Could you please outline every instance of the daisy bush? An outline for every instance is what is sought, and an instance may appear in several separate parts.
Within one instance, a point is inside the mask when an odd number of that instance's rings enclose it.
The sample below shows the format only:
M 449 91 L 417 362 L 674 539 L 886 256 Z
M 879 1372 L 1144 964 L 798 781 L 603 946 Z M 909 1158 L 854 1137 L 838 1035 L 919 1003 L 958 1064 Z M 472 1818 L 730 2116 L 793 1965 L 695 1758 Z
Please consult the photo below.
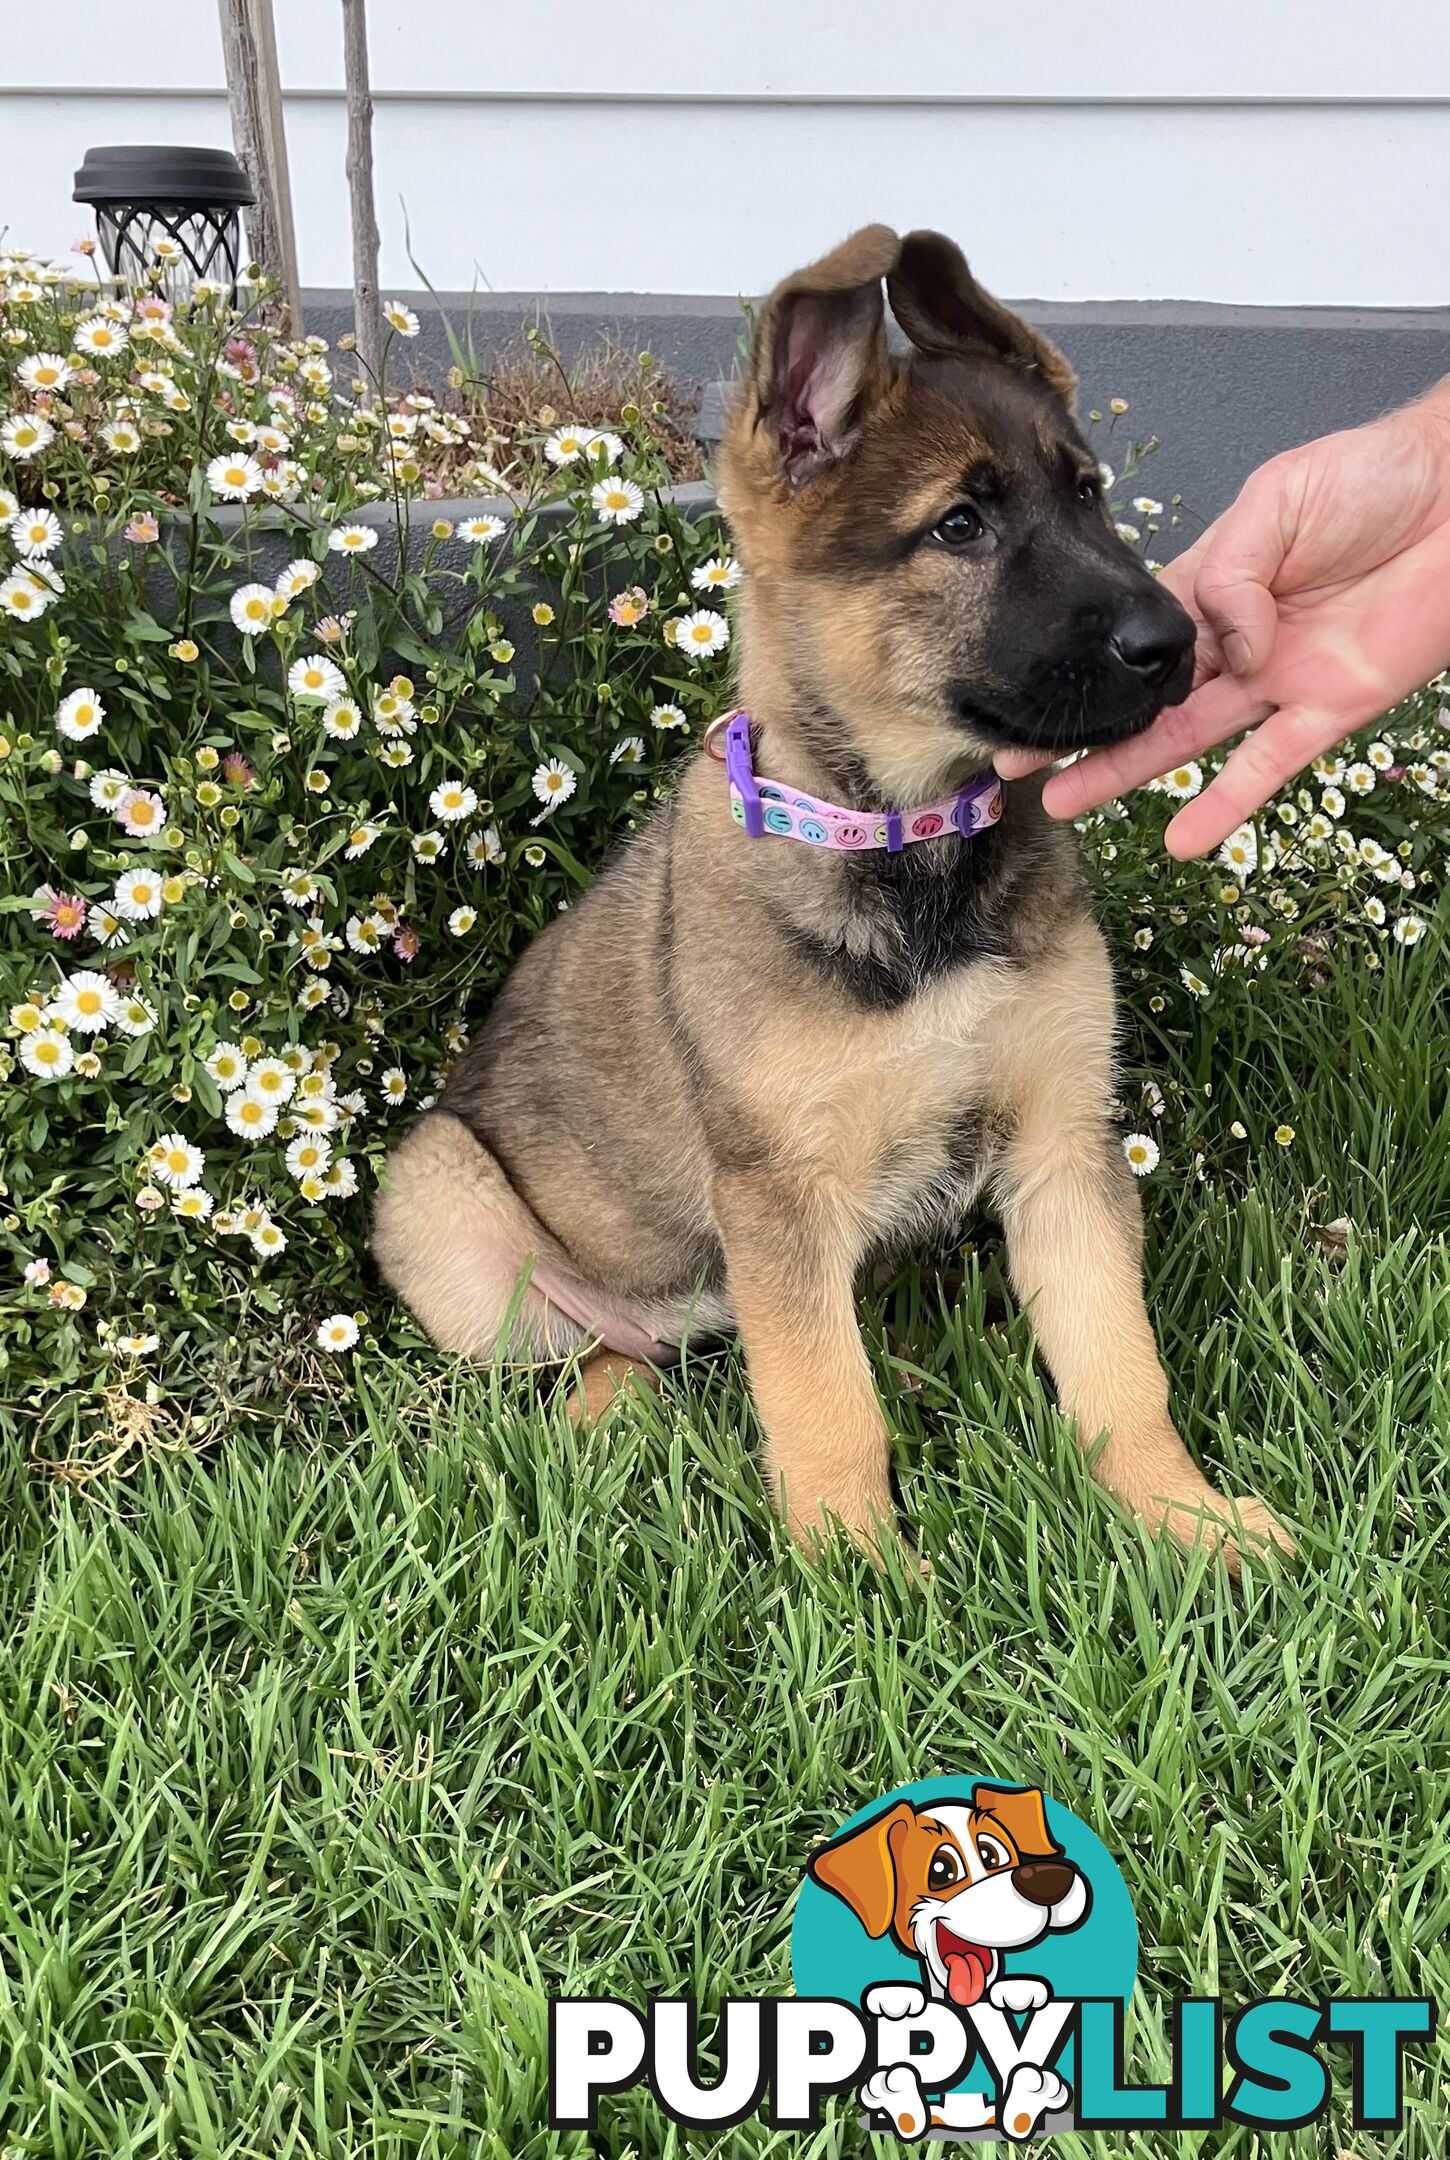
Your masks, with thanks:
M 545 405 L 508 440 L 474 438 L 467 413 L 404 382 L 412 313 L 392 305 L 385 381 L 362 382 L 352 353 L 279 337 L 261 317 L 203 289 L 187 304 L 13 253 L 0 256 L 0 950 L 4 1143 L 0 1276 L 8 1394 L 35 1410 L 44 1445 L 70 1445 L 88 1407 L 126 1394 L 167 1404 L 268 1385 L 289 1353 L 346 1361 L 373 1315 L 365 1258 L 367 1202 L 391 1139 L 434 1095 L 488 995 L 523 943 L 576 894 L 612 841 L 644 815 L 671 758 L 722 705 L 729 657 L 725 597 L 739 576 L 713 514 L 696 523 L 668 490 L 646 359 L 613 428 L 582 427 Z M 450 492 L 480 498 L 443 514 L 444 473 Z
M 361 381 L 353 354 L 266 328 L 264 291 L 245 309 L 205 290 L 174 306 L 155 282 L 131 290 L 13 252 L 0 255 L 0 1012 L 0 1360 L 43 1454 L 135 1429 L 135 1411 L 198 1416 L 350 1369 L 374 1336 L 410 1326 L 375 1290 L 365 1261 L 368 1200 L 393 1137 L 434 1095 L 509 963 L 660 793 L 672 759 L 728 701 L 729 595 L 741 575 L 718 522 L 673 495 L 648 362 L 608 428 L 541 404 L 506 436 L 479 436 L 465 406 L 404 384 L 416 317 L 392 303 L 383 382 Z M 1207 782 L 1196 764 L 1082 827 L 1140 1035 L 1125 1087 L 1125 1156 L 1138 1175 L 1183 1174 L 1185 1140 L 1154 1073 L 1207 1073 L 1231 1048 L 1240 999 L 1298 996 L 1341 964 L 1394 974 L 1417 964 L 1444 877 L 1450 773 L 1446 699 L 1433 689 L 1318 769 L 1207 864 L 1173 865 L 1160 846 L 1166 810 Z M 1112 449 L 1126 407 L 1116 399 L 1100 425 L 1122 537 L 1148 556 L 1182 509 L 1138 491 L 1147 443 Z M 1292 1104 L 1279 1103 L 1262 1140 L 1292 1156 Z

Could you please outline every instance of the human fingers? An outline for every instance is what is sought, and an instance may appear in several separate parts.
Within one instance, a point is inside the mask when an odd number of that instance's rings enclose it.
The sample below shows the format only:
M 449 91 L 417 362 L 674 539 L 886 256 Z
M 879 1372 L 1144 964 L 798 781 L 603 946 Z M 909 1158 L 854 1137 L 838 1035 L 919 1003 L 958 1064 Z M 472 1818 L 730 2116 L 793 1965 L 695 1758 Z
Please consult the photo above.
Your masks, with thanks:
M 1034 751 L 1005 748 L 994 753 L 993 764 L 998 776 L 1009 781 L 1020 779 L 1056 762 L 1061 752 Z
M 1275 460 L 1252 475 L 1229 511 L 1215 523 L 1192 552 L 1192 613 L 1212 631 L 1225 665 L 1241 678 L 1261 672 L 1272 654 L 1279 618 L 1273 590 L 1295 533 L 1300 492 L 1290 460 Z
M 1206 682 L 1180 706 L 1168 709 L 1144 733 L 1094 753 L 1050 777 L 1043 791 L 1043 805 L 1055 819 L 1073 818 L 1197 757 L 1203 751 L 1264 720 L 1274 710 L 1248 686 L 1225 674 Z
M 1275 711 L 1236 747 L 1209 786 L 1176 814 L 1165 830 L 1165 846 L 1173 857 L 1184 859 L 1205 853 L 1219 844 L 1310 763 L 1337 742 L 1358 722 L 1318 707 L 1286 706 Z

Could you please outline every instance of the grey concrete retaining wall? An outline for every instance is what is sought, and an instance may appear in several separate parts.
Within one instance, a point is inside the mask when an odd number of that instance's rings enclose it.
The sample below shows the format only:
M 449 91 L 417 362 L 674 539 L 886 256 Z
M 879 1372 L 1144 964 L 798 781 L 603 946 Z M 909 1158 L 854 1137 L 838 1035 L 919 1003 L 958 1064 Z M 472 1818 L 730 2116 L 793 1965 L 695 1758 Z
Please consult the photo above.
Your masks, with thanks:
M 1248 471 L 1278 450 L 1337 428 L 1354 425 L 1414 396 L 1450 369 L 1450 308 L 1423 310 L 1280 309 L 1227 307 L 1194 302 L 1051 303 L 1023 300 L 1012 304 L 1059 343 L 1081 376 L 1084 409 L 1126 396 L 1131 408 L 1118 433 L 1156 434 L 1163 446 L 1144 475 L 1146 493 L 1184 496 L 1185 520 L 1176 535 L 1162 535 L 1165 558 L 1229 503 Z M 719 384 L 735 372 L 745 323 L 741 301 L 730 297 L 608 294 L 409 294 L 402 295 L 421 317 L 421 337 L 399 351 L 400 362 L 436 377 L 450 362 L 446 322 L 482 356 L 515 340 L 524 321 L 544 320 L 565 359 L 606 335 L 631 352 L 647 349 L 686 387 L 703 391 L 702 432 L 718 434 Z M 352 325 L 350 295 L 317 289 L 304 296 L 308 327 L 333 340 Z

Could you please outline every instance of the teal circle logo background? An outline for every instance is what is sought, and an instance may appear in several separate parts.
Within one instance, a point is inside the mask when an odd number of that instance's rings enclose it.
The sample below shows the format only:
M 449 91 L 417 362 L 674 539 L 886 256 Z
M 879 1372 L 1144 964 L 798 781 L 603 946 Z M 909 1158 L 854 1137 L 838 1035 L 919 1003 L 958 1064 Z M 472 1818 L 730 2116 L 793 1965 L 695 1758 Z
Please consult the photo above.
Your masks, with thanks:
M 1052 1836 L 1088 1879 L 1092 1893 L 1091 1911 L 1077 1928 L 1048 1934 L 1031 1947 L 1002 1954 L 1003 1974 L 1030 1973 L 1046 1979 L 1056 1997 L 1118 1996 L 1126 2005 L 1137 1981 L 1138 1932 L 1132 1903 L 1118 1866 L 1102 1841 L 1070 1811 L 1044 1793 L 1044 1810 Z M 888 1936 L 873 1940 L 844 1901 L 806 1877 L 798 1894 L 791 1934 L 791 1968 L 797 1995 L 841 1998 L 859 2006 L 865 1989 L 883 1983 L 922 1984 L 921 1967 Z M 974 1785 L 1009 1782 L 966 1771 L 960 1775 L 922 1780 L 891 1790 L 850 1816 L 836 1834 L 842 1836 L 903 1800 L 920 1808 L 951 1801 L 968 1805 Z M 1075 2077 L 1071 2045 L 1059 2065 L 1069 2082 Z

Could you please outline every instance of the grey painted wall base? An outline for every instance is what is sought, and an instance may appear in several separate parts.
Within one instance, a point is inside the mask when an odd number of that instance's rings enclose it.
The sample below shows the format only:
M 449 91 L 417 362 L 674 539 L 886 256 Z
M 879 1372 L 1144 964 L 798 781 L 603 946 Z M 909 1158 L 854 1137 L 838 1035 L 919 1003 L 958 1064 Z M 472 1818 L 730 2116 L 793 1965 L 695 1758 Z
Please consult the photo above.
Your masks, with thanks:
M 1282 448 L 1368 419 L 1412 397 L 1450 370 L 1450 310 L 1245 309 L 1192 302 L 1049 303 L 1026 300 L 1012 303 L 1060 345 L 1080 375 L 1083 411 L 1121 395 L 1130 402 L 1114 440 L 1155 434 L 1163 445 L 1144 472 L 1142 490 L 1162 499 L 1183 496 L 1182 525 L 1155 544 L 1166 559 L 1224 508 L 1252 468 Z M 422 321 L 419 341 L 396 349 L 401 363 L 434 377 L 451 363 L 446 322 L 482 356 L 512 341 L 525 321 L 544 321 L 565 359 L 607 335 L 631 352 L 647 349 L 687 387 L 703 391 L 701 430 L 706 440 L 717 438 L 722 400 L 717 386 L 736 372 L 746 321 L 740 300 L 721 296 L 446 294 L 405 294 Z M 308 328 L 334 341 L 352 322 L 350 294 L 315 290 L 303 296 Z M 1122 458 L 1106 445 L 1103 454 L 1116 466 Z

